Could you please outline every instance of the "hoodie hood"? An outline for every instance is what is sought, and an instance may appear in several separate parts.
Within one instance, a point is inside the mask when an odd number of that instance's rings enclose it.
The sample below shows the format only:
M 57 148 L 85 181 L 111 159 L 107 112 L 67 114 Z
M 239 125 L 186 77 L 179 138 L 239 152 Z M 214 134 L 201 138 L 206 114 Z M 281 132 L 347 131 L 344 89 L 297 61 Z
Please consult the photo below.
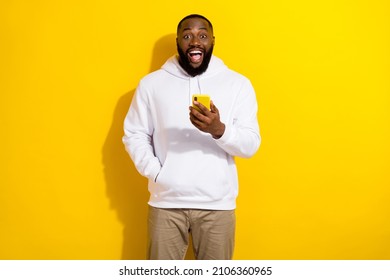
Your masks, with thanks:
M 178 55 L 173 55 L 175 56 L 170 57 L 161 68 L 171 74 L 179 78 L 185 79 L 188 80 L 189 78 L 193 78 L 181 67 L 178 61 Z M 217 57 L 213 55 L 212 54 L 208 67 L 206 71 L 200 75 L 196 76 L 197 78 L 211 76 L 220 72 L 226 69 L 227 69 L 227 67 L 223 62 L 222 60 Z

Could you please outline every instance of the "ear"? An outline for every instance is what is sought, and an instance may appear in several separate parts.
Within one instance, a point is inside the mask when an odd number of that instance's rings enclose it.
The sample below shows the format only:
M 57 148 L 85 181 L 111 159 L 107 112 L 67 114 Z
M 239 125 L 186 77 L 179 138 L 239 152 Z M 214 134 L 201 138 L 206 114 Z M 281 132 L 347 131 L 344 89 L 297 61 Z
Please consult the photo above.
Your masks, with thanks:
M 215 44 L 215 36 L 213 36 L 213 40 L 212 43 L 214 47 Z

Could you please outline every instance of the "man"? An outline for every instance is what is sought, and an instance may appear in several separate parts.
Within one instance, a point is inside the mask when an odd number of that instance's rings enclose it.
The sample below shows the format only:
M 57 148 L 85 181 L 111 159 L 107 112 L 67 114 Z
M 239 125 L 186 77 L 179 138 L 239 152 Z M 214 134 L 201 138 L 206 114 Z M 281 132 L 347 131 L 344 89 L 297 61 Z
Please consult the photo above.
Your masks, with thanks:
M 220 59 L 212 55 L 215 40 L 212 25 L 209 20 L 200 15 L 193 14 L 181 19 L 177 29 L 177 46 L 178 54 L 168 59 L 161 69 L 149 74 L 141 80 L 135 94 L 124 124 L 125 135 L 122 140 L 138 171 L 149 179 L 148 188 L 150 193 L 148 227 L 148 259 L 184 259 L 191 233 L 195 259 L 232 259 L 234 246 L 236 197 L 238 193 L 238 182 L 234 156 L 251 157 L 257 150 L 260 144 L 260 138 L 257 120 L 257 103 L 253 88 L 247 78 L 227 68 Z M 211 95 L 210 110 L 196 101 L 192 102 L 192 95 L 201 93 Z

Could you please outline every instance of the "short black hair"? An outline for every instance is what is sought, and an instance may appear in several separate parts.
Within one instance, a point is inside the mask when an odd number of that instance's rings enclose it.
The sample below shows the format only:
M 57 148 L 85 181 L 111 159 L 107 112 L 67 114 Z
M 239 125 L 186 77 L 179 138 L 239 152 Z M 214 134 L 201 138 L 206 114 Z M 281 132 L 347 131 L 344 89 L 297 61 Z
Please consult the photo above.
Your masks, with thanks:
M 187 16 L 182 19 L 179 23 L 177 27 L 177 33 L 178 33 L 181 26 L 184 21 L 191 18 L 200 18 L 208 22 L 210 28 L 213 33 L 213 27 L 210 21 L 205 17 L 201 15 L 197 14 L 191 14 Z

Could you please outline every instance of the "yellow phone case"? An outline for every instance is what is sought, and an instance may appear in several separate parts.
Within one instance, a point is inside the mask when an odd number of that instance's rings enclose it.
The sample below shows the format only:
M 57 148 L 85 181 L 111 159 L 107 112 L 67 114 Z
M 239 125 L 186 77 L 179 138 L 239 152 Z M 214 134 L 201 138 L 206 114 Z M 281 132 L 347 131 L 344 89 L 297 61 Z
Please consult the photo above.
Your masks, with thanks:
M 210 110 L 210 96 L 205 94 L 195 94 L 192 96 L 192 100 L 193 102 L 196 101 L 202 104 L 209 110 Z M 199 109 L 198 107 L 194 105 L 194 109 L 195 107 L 198 111 Z

